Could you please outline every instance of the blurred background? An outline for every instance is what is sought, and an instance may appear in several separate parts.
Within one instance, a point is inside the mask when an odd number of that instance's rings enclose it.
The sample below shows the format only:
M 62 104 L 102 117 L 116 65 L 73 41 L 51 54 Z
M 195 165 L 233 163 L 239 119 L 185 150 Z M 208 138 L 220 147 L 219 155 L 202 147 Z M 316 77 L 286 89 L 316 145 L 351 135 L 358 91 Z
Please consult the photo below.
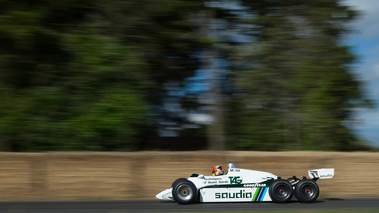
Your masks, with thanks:
M 191 0 L 58 0 L 54 1 L 40 0 L 1 0 L 0 8 L 0 151 L 26 152 L 51 151 L 127 151 L 150 150 L 254 150 L 259 151 L 314 150 L 352 151 L 377 149 L 379 145 L 376 135 L 378 111 L 376 106 L 378 87 L 378 65 L 374 54 L 378 54 L 376 31 L 365 34 L 365 29 L 373 29 L 375 8 L 379 7 L 379 2 L 367 0 L 321 0 L 307 1 L 245 0 L 213 1 Z

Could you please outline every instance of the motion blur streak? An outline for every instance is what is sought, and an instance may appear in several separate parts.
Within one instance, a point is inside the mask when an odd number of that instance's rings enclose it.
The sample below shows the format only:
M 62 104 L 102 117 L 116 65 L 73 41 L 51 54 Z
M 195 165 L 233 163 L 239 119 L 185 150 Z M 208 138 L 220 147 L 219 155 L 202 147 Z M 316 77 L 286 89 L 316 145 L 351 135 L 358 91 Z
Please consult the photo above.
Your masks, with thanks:
M 328 152 L 249 152 L 224 151 L 218 152 L 199 151 L 195 152 L 59 152 L 37 153 L 0 153 L 0 196 L 0 201 L 83 200 L 114 200 L 137 199 L 156 199 L 155 195 L 171 186 L 174 181 L 179 178 L 188 178 L 193 173 L 207 175 L 211 175 L 214 165 L 221 165 L 226 169 L 229 161 L 233 161 L 239 168 L 270 172 L 286 179 L 294 175 L 300 178 L 307 175 L 308 170 L 320 168 L 335 168 L 335 174 L 333 178 L 328 180 L 318 180 L 317 183 L 320 187 L 321 195 L 328 198 L 366 197 L 379 197 L 379 192 L 371 189 L 379 187 L 377 179 L 379 172 L 378 168 L 379 160 L 377 153 L 356 152 L 352 153 Z
M 356 18 L 357 12 L 335 0 L 309 1 L 295 0 L 291 1 L 241 0 L 226 1 L 150 0 L 62 0 L 52 1 L 42 0 L 20 1 L 2 0 L 0 7 L 0 151 L 116 151 L 161 150 L 333 150 L 341 151 L 366 150 L 372 149 L 356 137 L 350 128 L 353 108 L 370 106 L 361 88 L 362 83 L 349 71 L 355 59 L 348 46 L 342 46 L 342 39 L 349 31 L 348 23 Z

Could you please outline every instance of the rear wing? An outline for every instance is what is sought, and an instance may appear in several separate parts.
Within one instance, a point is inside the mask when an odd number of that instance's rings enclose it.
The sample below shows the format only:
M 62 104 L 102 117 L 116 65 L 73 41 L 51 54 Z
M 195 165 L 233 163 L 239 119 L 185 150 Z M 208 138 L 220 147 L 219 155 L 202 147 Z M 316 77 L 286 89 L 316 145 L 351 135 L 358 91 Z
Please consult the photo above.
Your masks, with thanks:
M 322 169 L 310 170 L 308 171 L 308 175 L 310 178 L 317 179 L 329 179 L 333 177 L 334 175 L 334 168 L 326 168 Z

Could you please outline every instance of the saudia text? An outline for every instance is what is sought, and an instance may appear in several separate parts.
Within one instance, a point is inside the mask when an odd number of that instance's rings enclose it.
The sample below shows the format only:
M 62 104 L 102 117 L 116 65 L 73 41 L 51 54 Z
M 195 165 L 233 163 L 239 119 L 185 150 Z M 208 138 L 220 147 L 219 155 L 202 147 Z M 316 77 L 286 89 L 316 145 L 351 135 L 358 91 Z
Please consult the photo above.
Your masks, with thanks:
M 251 192 L 245 192 L 245 190 L 240 190 L 240 192 L 234 193 L 227 192 L 223 193 L 215 193 L 215 199 L 221 199 L 226 198 L 226 199 L 230 198 L 228 199 L 237 198 L 253 198 L 253 193 Z

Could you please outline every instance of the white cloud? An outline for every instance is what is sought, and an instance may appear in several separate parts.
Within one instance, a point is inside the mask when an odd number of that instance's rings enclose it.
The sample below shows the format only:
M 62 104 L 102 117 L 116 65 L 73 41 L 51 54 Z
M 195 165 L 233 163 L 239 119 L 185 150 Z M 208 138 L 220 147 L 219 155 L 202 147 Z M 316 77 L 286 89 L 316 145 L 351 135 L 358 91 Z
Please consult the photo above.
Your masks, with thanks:
M 341 0 L 342 3 L 349 6 L 353 9 L 357 10 L 363 14 L 356 19 L 356 20 L 351 23 L 352 28 L 356 30 L 356 32 L 349 36 L 347 43 L 354 46 L 358 46 L 357 50 L 360 60 L 358 66 L 355 66 L 357 72 L 363 80 L 372 83 L 379 80 L 379 64 L 378 60 L 379 56 L 379 21 L 379 0 Z
M 352 23 L 354 27 L 358 30 L 358 32 L 362 38 L 372 40 L 372 39 L 376 39 L 379 35 L 379 22 L 378 24 L 379 16 L 379 1 L 377 0 L 343 0 L 345 1 L 340 1 L 344 4 L 352 7 L 352 8 L 357 10 L 361 12 L 362 14 L 357 20 Z
M 354 21 L 348 25 L 355 31 L 347 37 L 346 43 L 349 45 L 355 46 L 355 52 L 358 56 L 359 60 L 357 65 L 353 67 L 355 68 L 354 72 L 358 74 L 361 81 L 362 80 L 371 83 L 375 81 L 379 80 L 379 65 L 378 61 L 379 55 L 379 40 L 378 42 L 379 34 L 379 0 L 341 0 L 342 3 L 349 6 L 353 9 L 358 10 L 362 15 L 360 16 Z
M 373 72 L 374 76 L 372 76 L 376 79 L 379 79 L 379 63 L 378 63 L 374 65 L 373 68 Z
M 367 85 L 365 86 L 369 86 L 369 84 L 377 82 L 379 79 L 379 64 L 377 60 L 365 60 L 365 62 L 361 63 L 357 66 L 355 66 L 356 72 L 357 70 L 360 78 L 358 79 Z M 378 56 L 379 58 L 379 53 Z

